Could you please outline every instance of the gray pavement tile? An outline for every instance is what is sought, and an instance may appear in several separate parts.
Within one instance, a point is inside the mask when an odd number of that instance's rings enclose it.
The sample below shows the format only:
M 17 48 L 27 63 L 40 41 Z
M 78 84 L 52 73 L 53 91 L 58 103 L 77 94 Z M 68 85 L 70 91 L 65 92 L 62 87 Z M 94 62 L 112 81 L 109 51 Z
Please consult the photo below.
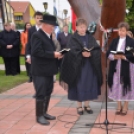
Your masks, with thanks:
M 58 94 L 54 95 L 51 95 L 52 98 L 64 98 L 66 96 L 62 95 L 56 95 Z
M 89 134 L 89 132 L 90 128 L 84 127 L 79 127 L 78 129 L 78 127 L 75 129 L 73 129 L 69 132 L 75 132 L 77 134 L 78 133 L 83 134 L 84 133 L 88 133 Z
M 56 107 L 70 107 L 72 105 L 69 103 L 65 103 L 67 104 L 63 103 L 59 103 L 54 106 Z
M 81 132 L 83 133 L 79 132 L 73 132 L 71 131 L 67 134 L 89 134 L 89 132 Z

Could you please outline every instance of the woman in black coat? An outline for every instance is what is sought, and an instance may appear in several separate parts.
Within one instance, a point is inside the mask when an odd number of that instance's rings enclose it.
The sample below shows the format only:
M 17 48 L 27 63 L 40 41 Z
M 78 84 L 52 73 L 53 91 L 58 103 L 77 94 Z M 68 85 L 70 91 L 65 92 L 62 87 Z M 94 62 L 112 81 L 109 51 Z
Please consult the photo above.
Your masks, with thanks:
M 19 42 L 19 37 L 16 33 L 15 31 L 11 30 L 11 26 L 10 23 L 5 23 L 4 28 L 4 30 L 0 32 L 0 41 L 1 51 L 1 55 L 4 61 L 5 67 L 5 71 L 6 75 L 17 75 L 18 73 L 18 58 L 20 53 L 19 48 L 18 50 L 20 43 L 19 45 L 20 40 Z
M 60 80 L 61 78 L 61 84 L 63 84 L 62 81 L 68 84 L 68 98 L 71 100 L 76 101 L 78 102 L 77 109 L 78 114 L 82 115 L 83 113 L 82 103 L 84 100 L 84 109 L 90 114 L 94 113 L 93 112 L 90 107 L 89 104 L 89 100 L 97 99 L 98 95 L 102 94 L 101 93 L 100 89 L 102 84 L 102 79 L 101 60 L 101 52 L 100 47 L 96 42 L 95 40 L 89 32 L 87 32 L 87 22 L 83 19 L 78 19 L 76 23 L 76 28 L 77 30 L 71 38 L 69 42 L 68 46 L 71 50 L 64 56 L 61 69 L 61 75 Z M 83 50 L 87 48 L 91 50 L 89 53 L 88 50 Z

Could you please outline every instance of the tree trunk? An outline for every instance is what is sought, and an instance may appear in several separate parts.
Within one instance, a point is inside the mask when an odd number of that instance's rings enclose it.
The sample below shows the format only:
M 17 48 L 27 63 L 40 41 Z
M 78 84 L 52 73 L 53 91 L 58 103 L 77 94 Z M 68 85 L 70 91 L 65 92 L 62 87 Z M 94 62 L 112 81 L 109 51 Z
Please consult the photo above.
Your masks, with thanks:
M 117 28 L 118 24 L 123 21 L 124 21 L 126 13 L 126 0 L 103 0 L 102 8 L 101 13 L 101 23 L 104 27 L 105 29 L 110 28 Z M 117 36 L 117 32 L 113 32 L 115 33 L 112 33 L 112 35 L 111 39 L 115 38 Z

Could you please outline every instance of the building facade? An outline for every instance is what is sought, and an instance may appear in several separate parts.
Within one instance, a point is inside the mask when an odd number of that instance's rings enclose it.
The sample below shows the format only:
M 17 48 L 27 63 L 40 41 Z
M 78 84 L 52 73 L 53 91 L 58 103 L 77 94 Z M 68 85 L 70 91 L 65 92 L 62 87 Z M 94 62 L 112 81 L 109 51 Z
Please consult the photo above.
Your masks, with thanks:
M 9 4 L 13 7 L 14 11 L 14 19 L 16 24 L 23 24 L 27 22 L 30 22 L 33 26 L 35 23 L 34 18 L 33 18 L 35 11 L 35 10 L 31 4 L 30 2 L 26 1 L 10 1 Z
M 0 12 L 0 30 L 3 30 L 3 23 L 6 22 L 14 22 L 14 11 L 13 6 L 12 8 L 8 2 L 4 0 L 0 0 L 1 3 L 0 3 L 2 6 Z M 2 16 L 2 10 L 3 12 L 3 19 Z

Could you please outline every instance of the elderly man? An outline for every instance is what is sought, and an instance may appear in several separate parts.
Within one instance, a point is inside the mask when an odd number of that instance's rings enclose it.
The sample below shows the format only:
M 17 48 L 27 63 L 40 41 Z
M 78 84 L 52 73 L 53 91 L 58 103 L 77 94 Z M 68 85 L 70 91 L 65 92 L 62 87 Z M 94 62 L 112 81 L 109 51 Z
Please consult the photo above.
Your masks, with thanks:
M 56 17 L 51 15 L 45 15 L 44 14 L 43 19 L 42 21 L 41 19 L 42 25 L 41 29 L 37 32 L 33 34 L 31 42 L 31 55 L 32 57 L 31 68 L 33 80 L 33 83 L 36 90 L 36 118 L 37 122 L 43 125 L 48 125 L 51 123 L 47 120 L 54 120 L 57 118 L 48 114 L 47 113 L 48 108 L 51 95 L 53 88 L 53 75 L 57 73 L 58 69 L 57 64 L 57 59 L 62 57 L 61 53 L 55 51 L 55 47 L 53 42 L 50 36 L 55 28 L 53 27 L 58 25 L 56 22 Z

